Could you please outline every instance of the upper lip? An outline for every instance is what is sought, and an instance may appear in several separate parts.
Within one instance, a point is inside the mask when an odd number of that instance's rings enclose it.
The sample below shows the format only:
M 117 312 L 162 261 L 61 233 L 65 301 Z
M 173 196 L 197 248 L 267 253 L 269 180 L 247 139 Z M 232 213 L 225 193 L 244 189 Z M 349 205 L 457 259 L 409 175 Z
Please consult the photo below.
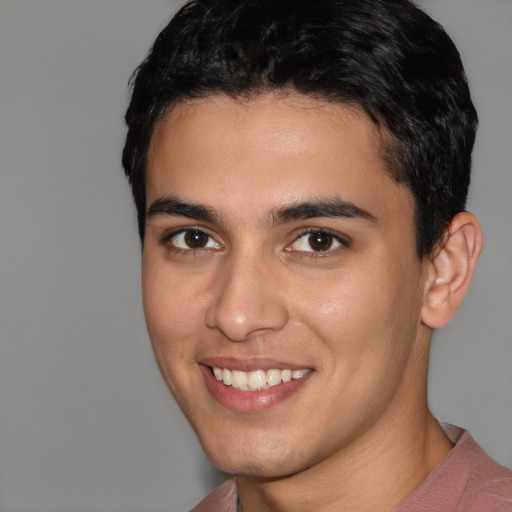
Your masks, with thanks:
M 307 369 L 311 369 L 308 364 L 285 362 L 271 358 L 249 358 L 219 357 L 216 356 L 212 357 L 208 357 L 200 360 L 198 363 L 206 366 L 222 368 L 247 372 L 258 370 L 265 370 L 276 369 L 283 370 L 288 369 L 292 370 Z

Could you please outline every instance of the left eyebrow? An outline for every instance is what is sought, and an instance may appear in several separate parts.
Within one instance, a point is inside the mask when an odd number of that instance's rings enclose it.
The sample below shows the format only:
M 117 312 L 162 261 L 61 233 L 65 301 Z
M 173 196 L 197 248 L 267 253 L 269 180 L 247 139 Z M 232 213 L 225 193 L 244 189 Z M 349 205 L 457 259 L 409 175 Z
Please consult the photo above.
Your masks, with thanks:
M 271 224 L 280 224 L 295 220 L 318 218 L 321 217 L 354 219 L 367 221 L 372 223 L 376 223 L 377 219 L 374 215 L 351 202 L 336 198 L 324 199 L 308 201 L 284 206 L 275 210 L 271 214 Z

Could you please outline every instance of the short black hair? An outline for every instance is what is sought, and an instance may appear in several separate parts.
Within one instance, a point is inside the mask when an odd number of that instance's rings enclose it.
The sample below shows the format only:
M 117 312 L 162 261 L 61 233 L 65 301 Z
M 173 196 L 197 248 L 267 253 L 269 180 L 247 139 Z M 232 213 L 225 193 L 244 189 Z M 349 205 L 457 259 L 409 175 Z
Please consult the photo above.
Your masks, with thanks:
M 429 254 L 442 238 L 451 219 L 465 208 L 470 178 L 471 156 L 477 125 L 477 117 L 459 53 L 451 39 L 440 25 L 408 0 L 192 0 L 183 6 L 159 35 L 149 53 L 132 77 L 132 98 L 126 113 L 128 131 L 123 154 L 123 165 L 131 185 L 138 213 L 139 232 L 143 242 L 145 225 L 145 180 L 148 151 L 155 125 L 172 106 L 186 100 L 216 94 L 224 94 L 234 98 L 247 98 L 274 91 L 293 92 L 357 106 L 390 135 L 384 152 L 387 170 L 396 182 L 408 186 L 414 198 L 418 257 Z

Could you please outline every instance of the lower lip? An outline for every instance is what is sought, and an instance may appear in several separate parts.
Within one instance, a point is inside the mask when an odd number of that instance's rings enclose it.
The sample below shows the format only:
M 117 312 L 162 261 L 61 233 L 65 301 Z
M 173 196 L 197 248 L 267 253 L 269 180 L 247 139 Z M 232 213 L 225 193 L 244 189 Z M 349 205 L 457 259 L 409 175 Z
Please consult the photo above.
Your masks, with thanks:
M 229 409 L 237 411 L 251 413 L 263 411 L 271 408 L 284 401 L 299 391 L 303 384 L 312 376 L 314 372 L 310 372 L 299 379 L 292 379 L 291 381 L 273 386 L 267 389 L 258 391 L 242 391 L 225 385 L 216 379 L 209 367 L 200 364 L 201 370 L 209 392 L 220 404 Z

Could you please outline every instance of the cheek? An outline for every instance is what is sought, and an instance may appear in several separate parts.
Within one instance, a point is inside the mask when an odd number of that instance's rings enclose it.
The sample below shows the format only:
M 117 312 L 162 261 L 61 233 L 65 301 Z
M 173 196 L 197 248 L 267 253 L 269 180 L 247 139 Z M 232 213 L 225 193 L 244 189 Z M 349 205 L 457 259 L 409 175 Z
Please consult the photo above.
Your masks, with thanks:
M 316 346 L 322 376 L 325 380 L 325 389 L 332 389 L 333 393 L 327 393 L 318 400 L 325 400 L 324 408 L 335 411 L 336 419 L 334 423 L 352 428 L 349 423 L 353 421 L 362 428 L 358 422 L 372 421 L 392 398 L 401 381 L 410 361 L 417 332 L 417 317 L 419 312 L 412 286 L 398 285 L 391 275 L 377 272 L 353 272 L 330 277 L 316 282 L 315 286 L 302 286 L 303 294 L 295 296 L 298 322 L 307 328 L 312 338 L 321 342 Z M 346 411 L 352 411 L 352 416 L 347 418 Z M 341 399 L 337 389 L 344 390 Z
M 330 273 L 312 280 L 304 280 L 296 285 L 293 293 L 294 303 L 294 308 L 300 322 L 305 324 L 320 335 L 324 340 L 347 339 L 349 334 L 354 335 L 357 331 L 369 329 L 373 322 L 369 321 L 372 316 L 381 317 L 381 311 L 385 306 L 377 297 L 374 283 L 369 279 L 365 279 L 359 274 L 340 271 Z
M 200 373 L 196 371 L 195 354 L 196 342 L 201 331 L 204 314 L 201 301 L 197 297 L 196 287 L 192 286 L 193 280 L 184 279 L 182 273 L 170 271 L 169 265 L 165 262 L 152 262 L 150 258 L 145 258 L 143 262 L 142 283 L 143 306 L 148 330 L 156 361 L 166 384 L 184 413 L 188 416 L 187 404 L 197 402 L 196 394 L 199 387 Z
M 187 352 L 193 346 L 190 341 L 198 332 L 201 323 L 204 318 L 203 303 L 198 296 L 193 280 L 184 279 L 180 272 L 172 272 L 165 263 L 160 264 L 154 263 L 147 257 L 143 262 L 142 289 L 144 312 L 150 338 L 158 361 L 161 367 L 164 359 L 166 364 L 172 364 L 187 358 Z
M 305 280 L 293 290 L 295 317 L 297 322 L 304 325 L 322 340 L 327 349 L 341 357 L 336 364 L 344 364 L 344 357 L 360 358 L 362 363 L 373 360 L 377 367 L 380 361 L 388 360 L 406 351 L 414 339 L 421 308 L 421 297 L 417 274 L 413 271 L 408 279 L 404 279 L 402 265 L 384 261 L 382 267 L 387 271 L 382 271 L 375 265 L 363 265 L 359 267 L 330 273 L 313 281 Z

